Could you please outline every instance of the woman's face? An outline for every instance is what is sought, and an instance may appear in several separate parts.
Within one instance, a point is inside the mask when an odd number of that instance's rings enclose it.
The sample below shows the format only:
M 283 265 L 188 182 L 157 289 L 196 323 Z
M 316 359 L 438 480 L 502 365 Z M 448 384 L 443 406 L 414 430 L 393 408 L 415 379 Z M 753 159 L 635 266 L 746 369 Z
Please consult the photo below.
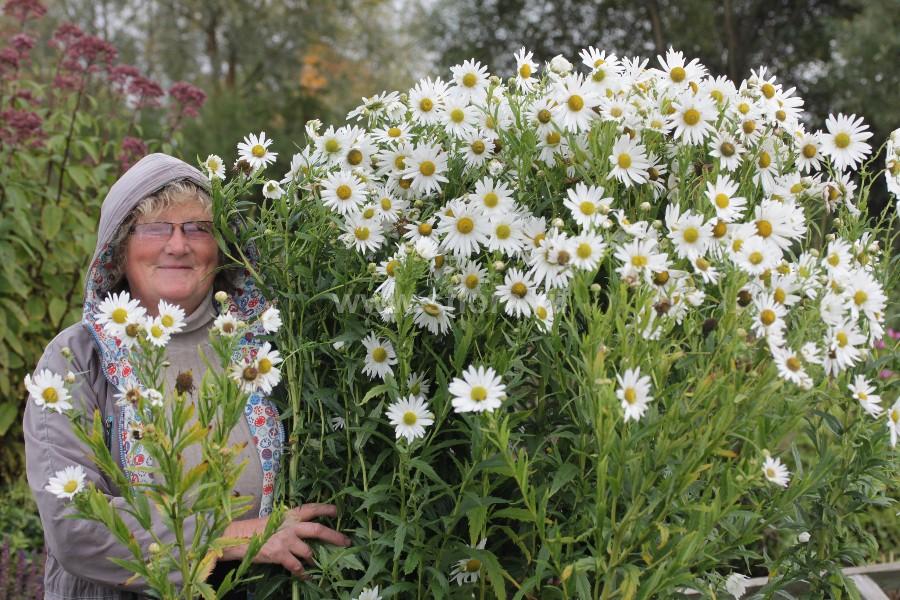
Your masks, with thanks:
M 181 227 L 175 226 L 169 239 L 149 238 L 136 231 L 131 233 L 126 240 L 125 259 L 125 274 L 131 293 L 154 316 L 160 299 L 179 305 L 189 314 L 195 310 L 209 293 L 214 280 L 214 272 L 218 265 L 218 248 L 214 237 L 210 235 L 203 239 L 187 239 Z M 135 224 L 164 222 L 181 223 L 192 221 L 210 221 L 212 216 L 197 201 L 170 207 L 153 215 L 139 217 Z

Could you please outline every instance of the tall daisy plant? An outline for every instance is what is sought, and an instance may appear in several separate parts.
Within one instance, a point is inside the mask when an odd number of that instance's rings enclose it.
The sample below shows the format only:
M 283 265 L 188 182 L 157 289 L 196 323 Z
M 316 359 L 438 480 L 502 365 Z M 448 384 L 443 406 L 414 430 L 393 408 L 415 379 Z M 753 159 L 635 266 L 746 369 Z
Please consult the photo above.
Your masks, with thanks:
M 898 464 L 897 341 L 886 333 L 899 280 L 892 250 L 897 217 L 869 209 L 870 189 L 881 176 L 897 194 L 900 133 L 890 138 L 886 168 L 874 164 L 871 131 L 859 115 L 832 114 L 818 130 L 808 126 L 797 91 L 760 66 L 739 83 L 710 75 L 702 64 L 672 49 L 652 62 L 592 48 L 539 65 L 525 48 L 516 54 L 516 71 L 506 82 L 476 61 L 465 61 L 443 77 L 425 78 L 408 91 L 370 97 L 339 127 L 311 122 L 287 173 L 271 175 L 264 136 L 247 136 L 232 174 L 221 178 L 210 167 L 216 216 L 229 249 L 255 245 L 262 262 L 232 251 L 231 258 L 251 268 L 266 294 L 278 302 L 285 325 L 275 337 L 281 355 L 288 429 L 285 502 L 330 501 L 341 506 L 339 527 L 355 537 L 350 551 L 318 548 L 311 582 L 270 576 L 257 591 L 265 597 L 352 598 L 366 594 L 426 598 L 669 598 L 688 587 L 714 598 L 748 575 L 768 572 L 771 592 L 803 579 L 817 598 L 851 587 L 839 568 L 875 557 L 874 541 L 856 521 L 868 508 L 891 502 Z M 265 193 L 274 179 L 282 193 Z

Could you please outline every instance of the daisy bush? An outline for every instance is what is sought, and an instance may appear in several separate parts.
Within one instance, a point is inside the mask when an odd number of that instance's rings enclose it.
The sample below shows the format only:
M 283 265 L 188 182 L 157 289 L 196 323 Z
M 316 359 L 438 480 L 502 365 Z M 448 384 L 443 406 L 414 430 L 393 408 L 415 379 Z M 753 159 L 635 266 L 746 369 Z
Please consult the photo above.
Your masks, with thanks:
M 859 115 L 831 115 L 824 124 L 808 124 L 800 95 L 761 66 L 740 83 L 710 75 L 700 63 L 671 50 L 655 62 L 586 48 L 574 62 L 560 55 L 541 68 L 525 48 L 516 54 L 517 71 L 504 82 L 475 60 L 455 65 L 447 78 L 425 78 L 408 91 L 367 97 L 340 128 L 311 122 L 287 173 L 274 173 L 265 133 L 245 138 L 233 171 L 226 176 L 216 155 L 206 160 L 223 248 L 255 246 L 263 258 L 254 274 L 281 311 L 285 326 L 277 335 L 289 423 L 283 479 L 285 504 L 328 500 L 341 506 L 338 528 L 354 536 L 350 549 L 318 548 L 311 581 L 293 581 L 274 571 L 257 590 L 259 597 L 350 598 L 653 598 L 692 588 L 711 598 L 737 588 L 747 575 L 768 575 L 770 592 L 804 579 L 818 598 L 852 588 L 839 569 L 872 558 L 876 545 L 856 519 L 872 507 L 890 505 L 896 489 L 898 427 L 896 341 L 885 333 L 890 294 L 897 290 L 896 260 L 892 257 L 894 217 L 867 214 L 872 182 L 885 174 L 896 191 L 896 135 L 885 167 L 872 165 L 871 133 Z M 247 257 L 230 249 L 231 258 L 252 267 Z

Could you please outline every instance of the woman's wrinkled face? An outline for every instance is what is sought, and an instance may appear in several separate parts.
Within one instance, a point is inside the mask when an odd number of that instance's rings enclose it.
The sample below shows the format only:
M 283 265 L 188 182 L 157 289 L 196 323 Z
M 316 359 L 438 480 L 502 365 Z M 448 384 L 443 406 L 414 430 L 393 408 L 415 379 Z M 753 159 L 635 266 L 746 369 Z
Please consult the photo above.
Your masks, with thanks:
M 179 305 L 189 314 L 195 310 L 209 293 L 213 284 L 215 271 L 218 266 L 218 248 L 214 236 L 188 238 L 181 227 L 175 226 L 167 239 L 149 237 L 134 231 L 127 237 L 125 253 L 125 274 L 132 297 L 136 298 L 152 314 L 156 314 L 157 306 L 160 299 Z M 167 208 L 155 214 L 139 217 L 135 224 L 167 222 L 176 223 L 211 220 L 211 214 L 198 203 L 190 202 Z

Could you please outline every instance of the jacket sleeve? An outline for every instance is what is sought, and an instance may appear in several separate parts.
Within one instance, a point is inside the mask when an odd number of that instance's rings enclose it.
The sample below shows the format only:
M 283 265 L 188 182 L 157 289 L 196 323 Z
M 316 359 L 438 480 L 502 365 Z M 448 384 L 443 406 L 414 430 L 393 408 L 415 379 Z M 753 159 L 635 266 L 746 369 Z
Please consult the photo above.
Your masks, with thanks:
M 104 493 L 146 553 L 153 538 L 124 508 L 126 504 L 90 457 L 89 449 L 78 440 L 66 415 L 42 408 L 29 399 L 27 403 L 23 425 L 25 442 L 27 479 L 39 511 L 48 550 L 66 571 L 80 578 L 124 590 L 141 591 L 147 588 L 141 579 L 124 584 L 133 574 L 111 562 L 110 557 L 133 559 L 133 555 L 102 523 L 68 517 L 73 511 L 69 501 L 57 497 L 45 489 L 50 477 L 67 466 L 82 465 L 89 480 Z M 91 416 L 97 408 L 106 418 L 107 398 L 107 383 L 89 335 L 78 323 L 62 333 L 47 347 L 35 371 L 47 369 L 62 376 L 69 370 L 75 372 L 79 382 L 73 389 L 71 402 L 76 409 Z M 165 543 L 174 543 L 174 534 L 166 528 L 154 509 L 153 533 Z M 195 516 L 185 521 L 185 539 L 192 539 L 196 526 Z M 72 350 L 72 363 L 67 362 L 61 353 L 66 345 Z M 180 584 L 180 574 L 173 571 L 172 581 Z M 117 456 L 118 446 L 114 441 L 112 451 Z

